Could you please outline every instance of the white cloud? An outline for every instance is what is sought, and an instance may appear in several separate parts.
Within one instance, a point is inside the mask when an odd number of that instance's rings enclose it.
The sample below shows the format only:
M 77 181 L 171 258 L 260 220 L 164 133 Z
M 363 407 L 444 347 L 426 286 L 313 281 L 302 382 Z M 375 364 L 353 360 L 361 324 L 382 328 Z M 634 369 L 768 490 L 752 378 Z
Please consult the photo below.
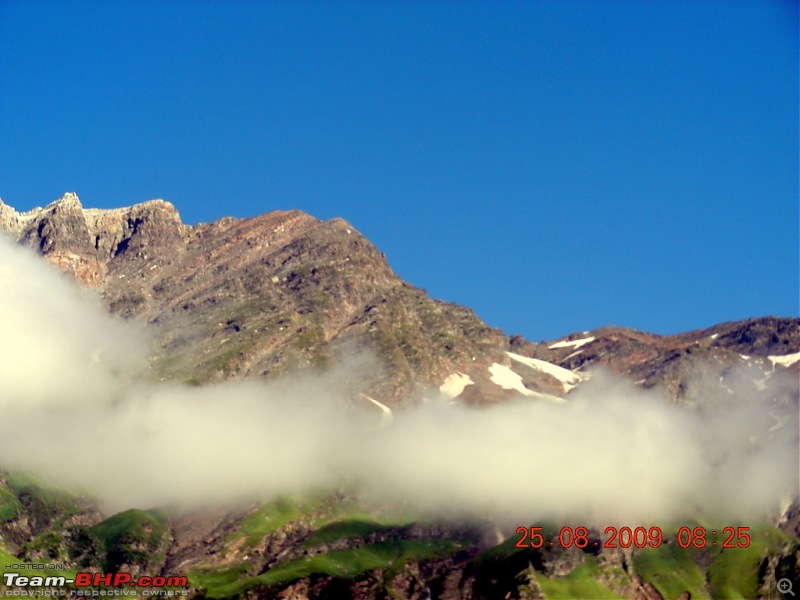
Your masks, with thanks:
M 0 343 L 0 465 L 11 470 L 33 470 L 77 491 L 92 493 L 115 509 L 264 498 L 346 483 L 358 486 L 374 497 L 449 515 L 474 512 L 526 523 L 543 517 L 583 520 L 582 524 L 617 522 L 651 524 L 656 520 L 691 515 L 699 509 L 740 518 L 774 508 L 783 496 L 797 492 L 797 383 L 791 378 L 771 377 L 767 385 L 785 400 L 783 404 L 753 399 L 744 393 L 749 374 L 725 382 L 736 393 L 713 396 L 700 412 L 671 404 L 657 392 L 647 392 L 600 372 L 559 405 L 525 397 L 484 410 L 434 401 L 408 411 L 395 410 L 395 421 L 379 429 L 380 411 L 368 403 L 358 407 L 337 390 L 349 375 L 348 361 L 326 374 L 265 382 L 235 382 L 204 388 L 148 382 L 145 369 L 146 336 L 132 325 L 108 316 L 99 304 L 48 265 L 4 240 L 0 241 L 0 313 L 4 322 Z

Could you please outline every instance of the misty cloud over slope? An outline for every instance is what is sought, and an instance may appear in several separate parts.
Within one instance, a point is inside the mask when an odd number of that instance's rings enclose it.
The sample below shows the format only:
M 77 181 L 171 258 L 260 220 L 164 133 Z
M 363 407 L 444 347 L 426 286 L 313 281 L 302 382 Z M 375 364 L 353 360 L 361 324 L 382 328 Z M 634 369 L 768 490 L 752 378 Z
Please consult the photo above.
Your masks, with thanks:
M 587 522 L 644 522 L 711 511 L 739 520 L 772 509 L 798 489 L 797 379 L 778 372 L 764 382 L 777 395 L 794 399 L 787 405 L 765 404 L 742 392 L 754 373 L 741 372 L 742 383 L 728 390 L 708 384 L 709 396 L 700 411 L 669 404 L 658 391 L 645 392 L 626 382 L 598 373 L 561 404 L 523 398 L 487 409 L 474 409 L 435 398 L 415 410 L 400 412 L 389 425 L 377 427 L 376 406 L 352 404 L 344 384 L 353 368 L 365 368 L 360 356 L 325 374 L 262 382 L 234 382 L 202 388 L 148 381 L 148 338 L 142 329 L 107 315 L 99 301 L 40 259 L 0 237 L 0 468 L 37 472 L 75 490 L 93 494 L 115 509 L 171 504 L 194 504 L 276 496 L 336 485 L 357 486 L 378 499 L 409 503 L 423 510 L 446 514 L 478 512 L 508 519 L 577 518 Z

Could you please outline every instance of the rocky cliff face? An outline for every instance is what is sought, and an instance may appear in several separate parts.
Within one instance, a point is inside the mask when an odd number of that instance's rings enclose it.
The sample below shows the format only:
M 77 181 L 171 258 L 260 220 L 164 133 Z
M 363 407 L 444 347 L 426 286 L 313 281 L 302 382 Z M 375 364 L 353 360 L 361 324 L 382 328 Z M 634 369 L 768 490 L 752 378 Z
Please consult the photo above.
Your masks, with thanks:
M 22 244 L 34 248 L 54 264 L 91 287 L 99 287 L 106 280 L 108 269 L 114 258 L 124 253 L 132 242 L 139 249 L 151 245 L 166 253 L 179 244 L 187 228 L 182 224 L 174 206 L 162 200 L 155 200 L 125 208 L 110 210 L 84 210 L 77 195 L 68 192 L 61 198 L 42 208 L 20 213 L 0 201 L 0 227 L 11 233 Z

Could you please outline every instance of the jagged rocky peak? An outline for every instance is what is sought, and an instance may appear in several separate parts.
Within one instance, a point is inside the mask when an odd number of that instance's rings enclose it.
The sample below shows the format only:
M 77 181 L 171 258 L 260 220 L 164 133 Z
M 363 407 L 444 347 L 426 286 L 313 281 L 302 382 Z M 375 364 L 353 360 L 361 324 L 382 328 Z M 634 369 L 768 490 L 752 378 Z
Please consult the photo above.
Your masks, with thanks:
M 0 229 L 7 231 L 11 231 L 16 225 L 18 217 L 16 212 L 13 207 L 6 205 L 0 197 Z
M 69 192 L 43 207 L 37 207 L 25 212 L 19 212 L 13 207 L 5 203 L 0 198 L 0 224 L 6 231 L 20 232 L 41 219 L 64 214 L 80 215 L 89 227 L 94 230 L 106 224 L 122 221 L 132 217 L 144 220 L 152 219 L 165 221 L 178 226 L 183 226 L 178 212 L 174 205 L 162 199 L 155 199 L 120 208 L 106 209 L 84 209 L 78 195 L 73 192 Z
M 4 203 L 0 204 L 0 227 L 13 235 L 19 243 L 35 248 L 52 263 L 94 288 L 98 286 L 104 277 L 109 260 L 130 247 L 138 248 L 156 243 L 167 246 L 180 242 L 189 228 L 182 224 L 177 209 L 170 203 L 163 200 L 152 200 L 123 208 L 107 209 L 84 209 L 77 194 L 69 192 L 43 208 L 38 207 L 26 212 L 19 212 Z
M 54 211 L 60 208 L 63 209 L 83 209 L 79 197 L 73 192 L 66 192 L 63 196 L 48 205 L 44 210 L 52 210 Z
M 44 207 L 37 207 L 25 212 L 19 212 L 13 207 L 6 204 L 0 199 L 0 224 L 6 231 L 18 232 L 22 229 L 29 223 L 49 213 L 77 211 L 83 210 L 78 195 L 72 192 L 67 192 L 63 196 Z
M 101 260 L 107 260 L 131 247 L 141 247 L 151 245 L 156 241 L 160 244 L 170 245 L 181 241 L 190 228 L 182 223 L 177 209 L 169 202 L 158 199 L 144 202 L 121 208 L 111 209 L 89 209 L 83 211 L 91 241 Z

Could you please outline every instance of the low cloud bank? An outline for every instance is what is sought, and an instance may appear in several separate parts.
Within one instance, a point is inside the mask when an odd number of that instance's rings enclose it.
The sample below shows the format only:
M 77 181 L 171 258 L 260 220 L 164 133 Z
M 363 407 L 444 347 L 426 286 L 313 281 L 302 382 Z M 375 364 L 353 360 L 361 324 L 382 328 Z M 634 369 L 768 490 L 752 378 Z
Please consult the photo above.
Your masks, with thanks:
M 543 518 L 582 520 L 584 524 L 639 523 L 711 513 L 742 521 L 776 509 L 798 489 L 797 380 L 781 372 L 765 378 L 758 396 L 750 394 L 755 373 L 743 372 L 726 380 L 727 388 L 711 384 L 700 410 L 667 403 L 659 392 L 643 390 L 600 372 L 561 405 L 521 398 L 489 409 L 476 410 L 434 399 L 414 410 L 399 412 L 390 424 L 378 428 L 379 410 L 371 404 L 356 405 L 342 392 L 350 370 L 347 362 L 323 375 L 289 378 L 272 382 L 236 382 L 202 388 L 146 382 L 147 340 L 144 332 L 105 313 L 102 304 L 38 258 L 0 238 L 0 467 L 37 473 L 71 488 L 99 497 L 111 509 L 165 505 L 195 505 L 249 499 L 263 499 L 332 486 L 356 486 L 377 500 L 406 503 L 433 514 L 488 514 L 500 519 L 524 523 Z

